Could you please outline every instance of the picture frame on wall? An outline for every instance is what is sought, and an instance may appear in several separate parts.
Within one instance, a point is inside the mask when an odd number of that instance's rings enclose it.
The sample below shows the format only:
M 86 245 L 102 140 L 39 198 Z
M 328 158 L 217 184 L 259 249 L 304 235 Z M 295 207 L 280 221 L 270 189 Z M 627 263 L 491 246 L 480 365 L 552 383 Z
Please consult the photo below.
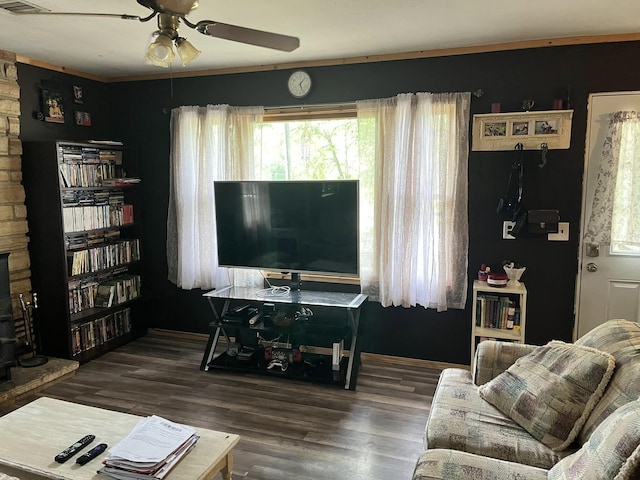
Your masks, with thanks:
M 64 123 L 64 113 L 62 92 L 50 89 L 42 88 L 41 91 L 42 113 L 43 113 L 45 122 L 58 123 Z
M 495 151 L 514 150 L 516 143 L 522 143 L 525 149 L 540 149 L 542 144 L 546 144 L 549 149 L 568 149 L 570 145 L 571 129 L 573 110 L 554 110 L 550 111 L 507 113 L 479 114 L 473 115 L 473 138 L 472 151 Z
M 483 129 L 483 135 L 487 137 L 502 137 L 506 136 L 507 123 L 501 121 L 499 122 L 488 122 L 484 124 Z
M 76 125 L 83 126 L 91 126 L 92 122 L 91 121 L 91 117 L 90 113 L 81 111 L 75 111 L 75 121 Z
M 74 84 L 73 89 L 74 99 L 74 103 L 79 104 L 83 104 L 83 95 L 84 97 L 83 88 L 80 86 L 75 86 Z

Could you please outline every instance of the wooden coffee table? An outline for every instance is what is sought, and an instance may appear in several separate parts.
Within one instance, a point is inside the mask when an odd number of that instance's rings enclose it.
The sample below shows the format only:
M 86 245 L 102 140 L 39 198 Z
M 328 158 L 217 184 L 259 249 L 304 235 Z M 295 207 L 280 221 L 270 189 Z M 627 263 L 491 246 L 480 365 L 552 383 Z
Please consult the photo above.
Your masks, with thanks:
M 0 418 L 0 472 L 26 480 L 56 479 L 61 480 L 104 480 L 108 478 L 96 474 L 108 452 L 103 453 L 83 466 L 77 465 L 74 459 L 100 443 L 107 443 L 110 448 L 126 436 L 142 417 L 48 398 L 42 397 Z M 240 439 L 238 435 L 194 427 L 200 437 L 194 449 L 185 456 L 167 475 L 166 480 L 212 480 L 219 471 L 225 480 L 231 480 L 232 462 L 232 451 Z M 54 457 L 82 437 L 89 434 L 95 435 L 95 441 L 64 464 L 55 463 Z

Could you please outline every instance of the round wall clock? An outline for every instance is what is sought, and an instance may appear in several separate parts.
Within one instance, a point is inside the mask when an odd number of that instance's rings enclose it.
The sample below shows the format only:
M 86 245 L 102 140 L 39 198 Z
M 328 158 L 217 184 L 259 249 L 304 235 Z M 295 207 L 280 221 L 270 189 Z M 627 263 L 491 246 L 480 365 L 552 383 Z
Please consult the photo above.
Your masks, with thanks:
M 312 83 L 310 75 L 306 72 L 302 70 L 298 70 L 293 72 L 290 76 L 288 82 L 288 88 L 291 95 L 297 98 L 301 98 L 306 96 L 309 92 L 311 88 Z

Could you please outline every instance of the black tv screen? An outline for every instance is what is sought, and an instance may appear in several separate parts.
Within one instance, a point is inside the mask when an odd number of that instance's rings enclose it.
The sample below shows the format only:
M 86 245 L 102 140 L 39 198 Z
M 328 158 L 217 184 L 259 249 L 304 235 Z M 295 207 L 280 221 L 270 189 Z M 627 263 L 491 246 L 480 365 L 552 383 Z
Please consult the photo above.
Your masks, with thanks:
M 218 264 L 225 267 L 252 268 L 284 272 L 334 274 L 344 276 L 357 276 L 359 272 L 358 201 L 358 181 L 345 180 L 341 181 L 216 181 L 214 185 L 218 252 Z

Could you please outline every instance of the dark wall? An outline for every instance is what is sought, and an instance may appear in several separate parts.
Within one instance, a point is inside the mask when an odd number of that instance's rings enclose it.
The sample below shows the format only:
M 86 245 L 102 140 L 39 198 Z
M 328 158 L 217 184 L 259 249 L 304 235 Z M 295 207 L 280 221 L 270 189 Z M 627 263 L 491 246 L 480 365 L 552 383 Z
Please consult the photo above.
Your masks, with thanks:
M 574 301 L 588 94 L 593 92 L 640 89 L 640 69 L 635 61 L 640 53 L 640 42 L 551 48 L 340 66 L 308 68 L 314 83 L 311 94 L 302 102 L 289 96 L 285 87 L 290 70 L 122 83 L 103 88 L 110 101 L 104 107 L 111 126 L 102 136 L 123 140 L 140 162 L 144 197 L 144 247 L 147 287 L 154 309 L 149 312 L 149 324 L 153 327 L 205 332 L 212 316 L 199 291 L 181 291 L 167 281 L 165 251 L 169 172 L 169 111 L 174 106 L 218 104 L 279 106 L 341 102 L 393 96 L 403 92 L 485 91 L 484 97 L 472 99 L 472 113 L 488 113 L 492 102 L 501 102 L 503 111 L 519 111 L 523 99 L 535 99 L 534 110 L 550 110 L 553 98 L 564 98 L 568 89 L 574 114 L 570 150 L 551 150 L 546 168 L 539 170 L 540 155 L 536 152 L 525 152 L 524 202 L 529 209 L 559 209 L 562 221 L 570 221 L 570 241 L 552 243 L 541 237 L 527 237 L 513 241 L 501 240 L 501 220 L 496 214 L 497 201 L 504 192 L 514 152 L 471 152 L 469 159 L 469 300 L 472 282 L 481 263 L 499 267 L 503 259 L 511 259 L 528 266 L 523 278 L 529 292 L 526 340 L 539 345 L 551 339 L 572 340 Z M 362 326 L 361 344 L 364 351 L 459 363 L 469 363 L 471 301 L 466 309 L 439 313 L 424 308 L 385 308 L 370 301 Z M 23 123 L 23 135 L 32 138 L 51 133 L 51 129 L 27 120 Z M 23 89 L 26 75 L 32 84 L 39 76 L 46 77 L 47 71 L 19 65 L 19 81 Z M 85 138 L 99 136 L 92 126 Z
M 55 140 L 103 140 L 111 138 L 116 126 L 113 115 L 113 98 L 111 85 L 66 74 L 51 71 L 28 65 L 18 63 L 18 82 L 20 86 L 21 121 L 21 133 L 20 137 L 22 141 Z M 35 117 L 36 112 L 41 111 L 40 90 L 42 86 L 58 88 L 62 93 L 65 120 L 64 124 L 50 123 L 39 120 Z M 91 127 L 76 125 L 74 115 L 75 111 L 89 112 L 91 116 Z M 74 103 L 73 86 L 80 86 L 83 90 L 83 104 Z

